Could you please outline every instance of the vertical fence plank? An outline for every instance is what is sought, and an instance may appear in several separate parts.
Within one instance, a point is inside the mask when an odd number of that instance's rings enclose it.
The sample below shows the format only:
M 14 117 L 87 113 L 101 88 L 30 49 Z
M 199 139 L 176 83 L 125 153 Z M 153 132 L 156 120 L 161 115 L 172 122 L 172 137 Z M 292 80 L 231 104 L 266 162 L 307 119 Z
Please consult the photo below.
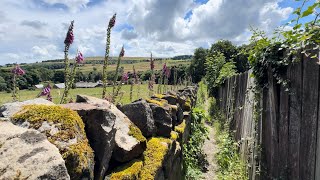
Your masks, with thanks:
M 316 153 L 316 157 L 315 161 L 316 165 L 315 170 L 315 180 L 320 180 L 320 103 L 319 105 L 320 99 L 320 95 L 319 93 L 318 102 L 318 112 L 317 129 L 317 135 L 316 139 L 317 137 Z M 318 59 L 320 59 L 320 50 L 318 53 Z M 320 79 L 319 77 L 319 82 L 317 83 L 320 83 Z M 320 84 L 318 85 L 320 86 Z M 320 91 L 320 87 L 319 88 Z
M 269 135 L 268 136 L 266 143 L 268 143 L 264 147 L 264 149 L 270 149 L 266 151 L 268 153 L 267 158 L 267 169 L 269 173 L 269 176 L 272 178 L 278 177 L 279 173 L 279 166 L 278 162 L 279 162 L 278 140 L 277 116 L 278 108 L 278 101 L 276 83 L 272 73 L 271 69 L 269 69 L 268 74 L 268 84 L 269 82 L 266 99 L 265 118 L 266 123 Z
M 302 101 L 302 116 L 301 120 L 300 143 L 300 179 L 310 180 L 314 179 L 315 157 L 316 142 L 316 138 L 318 109 L 318 97 L 319 91 L 318 90 L 319 82 L 319 67 L 316 62 L 316 59 L 312 59 L 304 56 L 303 61 L 303 78 Z
M 284 179 L 288 179 L 287 175 L 288 171 L 287 172 L 288 164 L 288 154 L 289 148 L 288 150 L 289 131 L 288 133 L 289 127 L 288 121 L 289 109 L 289 97 L 288 92 L 285 91 L 285 87 L 282 86 L 280 89 L 280 106 L 279 115 L 280 113 L 279 122 L 279 152 L 280 160 L 279 164 L 280 170 L 280 176 Z
M 299 166 L 300 166 L 299 158 L 300 150 L 300 130 L 301 110 L 302 84 L 302 61 L 294 64 L 288 67 L 288 78 L 290 82 L 290 86 L 289 107 L 289 142 L 288 165 L 288 179 L 295 180 L 300 178 Z

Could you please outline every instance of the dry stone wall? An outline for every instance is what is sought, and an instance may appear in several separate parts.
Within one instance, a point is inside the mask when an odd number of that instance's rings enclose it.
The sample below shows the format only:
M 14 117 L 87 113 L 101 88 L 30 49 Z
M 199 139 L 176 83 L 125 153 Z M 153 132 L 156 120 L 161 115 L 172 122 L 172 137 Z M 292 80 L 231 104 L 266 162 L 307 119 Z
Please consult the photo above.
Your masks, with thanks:
M 76 102 L 62 105 L 57 105 L 42 99 L 37 99 L 24 102 L 7 103 L 0 108 L 0 158 L 0 175 L 0 179 L 12 179 L 16 178 L 35 179 L 39 178 L 70 179 L 134 179 L 178 180 L 183 178 L 183 169 L 182 146 L 188 140 L 191 120 L 190 112 L 196 101 L 197 86 L 190 86 L 181 90 L 164 94 L 156 94 L 148 99 L 141 99 L 125 105 L 118 107 L 105 100 L 78 94 Z M 27 136 L 33 144 L 26 143 L 23 138 L 26 133 L 31 134 Z M 8 146 L 14 142 L 14 146 Z

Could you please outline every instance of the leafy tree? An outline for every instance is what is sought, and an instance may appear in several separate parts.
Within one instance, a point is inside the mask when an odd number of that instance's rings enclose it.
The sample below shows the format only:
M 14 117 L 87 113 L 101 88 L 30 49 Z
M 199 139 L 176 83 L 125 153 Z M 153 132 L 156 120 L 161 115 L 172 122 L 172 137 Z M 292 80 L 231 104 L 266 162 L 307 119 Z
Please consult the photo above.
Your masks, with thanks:
M 236 46 L 232 44 L 232 42 L 228 40 L 219 40 L 219 41 L 213 44 L 212 45 L 209 51 L 210 54 L 217 54 L 219 52 L 223 54 L 227 62 L 232 61 L 232 60 L 237 54 L 237 48 Z
M 205 67 L 206 65 L 206 80 L 208 84 L 208 88 L 210 95 L 214 95 L 214 94 L 216 87 L 216 81 L 219 76 L 220 72 L 221 69 L 226 62 L 226 60 L 223 54 L 219 52 L 215 55 L 209 55 L 206 60 Z
M 57 83 L 63 83 L 64 81 L 64 72 L 62 71 L 55 71 L 53 77 L 53 79 L 52 80 Z
M 194 82 L 196 83 L 201 81 L 202 77 L 204 77 L 206 73 L 205 69 L 205 65 L 207 53 L 207 50 L 203 48 L 199 48 L 195 50 L 194 56 L 191 62 L 190 69 L 190 73 Z
M 7 84 L 4 78 L 0 76 L 0 91 L 6 91 L 7 89 Z
M 235 62 L 229 62 L 225 64 L 224 64 L 220 70 L 219 75 L 215 81 L 215 82 L 214 86 L 217 87 L 224 83 L 224 81 L 228 78 L 236 75 L 237 74 L 235 68 L 236 70 L 236 67 L 234 63 Z

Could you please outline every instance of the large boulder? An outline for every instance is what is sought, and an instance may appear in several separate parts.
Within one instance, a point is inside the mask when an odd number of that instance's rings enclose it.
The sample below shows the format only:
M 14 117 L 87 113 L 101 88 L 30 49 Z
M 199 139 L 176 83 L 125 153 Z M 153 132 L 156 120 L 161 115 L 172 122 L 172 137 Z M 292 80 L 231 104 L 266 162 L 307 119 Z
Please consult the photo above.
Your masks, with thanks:
M 115 147 L 113 151 L 112 158 L 119 162 L 126 162 L 134 159 L 142 154 L 146 147 L 146 138 L 142 134 L 139 128 L 123 113 L 114 105 L 106 100 L 104 100 L 93 97 L 82 95 L 77 95 L 77 102 L 82 103 L 88 103 L 93 105 L 97 108 L 103 109 L 109 112 L 110 116 L 109 118 L 115 118 L 115 123 L 114 128 L 116 129 L 115 138 Z
M 150 137 L 156 134 L 156 128 L 154 123 L 153 114 L 151 109 L 148 103 L 144 100 L 139 100 L 141 101 L 138 101 L 122 106 L 120 110 L 140 129 L 145 137 Z
M 79 103 L 71 103 L 62 105 L 63 107 L 72 109 L 78 113 L 82 119 L 85 124 L 85 129 L 89 142 L 95 153 L 95 168 L 94 175 L 95 179 L 99 179 L 103 178 L 109 166 L 109 162 L 111 158 L 113 150 L 115 146 L 115 135 L 116 131 L 115 127 L 115 122 L 116 116 L 109 111 L 105 109 L 97 107 L 91 104 Z
M 5 122 L 0 120 L 0 179 L 58 179 L 65 180 L 70 179 L 65 164 L 65 162 L 59 152 L 58 148 L 57 148 L 47 140 L 46 136 L 39 132 L 38 131 L 24 128 L 13 125 L 12 123 L 7 121 Z
M 28 105 L 34 104 L 43 105 L 54 105 L 54 103 L 50 101 L 40 98 L 36 98 L 36 99 L 24 101 L 25 102 L 15 102 L 3 104 L 0 108 L 0 117 L 3 117 L 8 118 L 12 116 L 14 114 L 22 110 L 23 106 Z
M 76 112 L 69 109 L 54 105 L 27 105 L 22 108 L 22 110 L 15 114 L 10 118 L 12 122 L 16 125 L 25 127 L 30 129 L 34 129 L 46 135 L 49 141 L 57 147 L 65 161 L 67 169 L 71 179 L 93 179 L 94 163 L 94 154 L 92 149 L 89 145 L 84 128 L 84 124 L 82 120 Z

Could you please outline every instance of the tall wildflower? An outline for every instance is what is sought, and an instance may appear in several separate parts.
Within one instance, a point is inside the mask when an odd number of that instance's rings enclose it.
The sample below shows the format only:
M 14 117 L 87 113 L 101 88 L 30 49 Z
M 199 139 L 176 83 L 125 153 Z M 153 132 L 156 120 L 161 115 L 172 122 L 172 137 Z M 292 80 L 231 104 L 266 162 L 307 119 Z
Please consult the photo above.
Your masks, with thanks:
M 154 60 L 151 52 L 150 64 L 151 76 L 149 80 L 148 87 L 149 91 L 149 95 L 152 96 L 154 91 L 155 77 L 154 69 L 155 65 L 154 64 Z
M 106 98 L 106 94 L 107 80 L 107 68 L 109 56 L 110 50 L 110 45 L 111 39 L 110 41 L 111 35 L 111 31 L 114 26 L 115 26 L 116 18 L 116 14 L 114 14 L 112 18 L 109 21 L 108 27 L 107 30 L 106 44 L 105 55 L 103 69 L 103 73 L 102 77 L 103 87 L 102 98 Z
M 25 72 L 17 63 L 16 65 L 11 71 L 13 74 L 13 91 L 12 95 L 13 99 L 14 102 L 18 100 L 17 98 L 18 92 L 17 82 L 15 81 L 17 81 L 17 77 L 20 76 L 24 75 L 25 73 Z
M 136 75 L 135 68 L 133 65 L 133 78 L 131 78 L 130 83 L 130 102 L 134 101 L 133 100 L 133 90 L 134 86 L 137 82 L 136 79 Z
M 68 89 L 69 87 L 68 91 L 70 90 L 74 83 L 76 72 L 77 69 L 76 69 L 78 65 L 84 62 L 84 58 L 83 54 L 79 51 L 78 51 L 74 61 L 73 66 L 70 77 L 69 78 L 69 82 Z
M 136 85 L 137 83 L 137 97 L 140 98 L 140 80 L 138 75 L 136 71 L 134 65 L 133 67 L 133 75 L 135 80 L 134 81 Z
M 170 68 L 167 67 L 166 62 L 163 66 L 162 71 L 162 77 L 164 77 L 164 91 L 168 90 L 166 89 L 168 84 L 168 82 L 170 75 L 171 71 Z
M 71 21 L 71 23 L 68 29 L 65 40 L 64 41 L 65 46 L 64 53 L 64 60 L 65 68 L 64 72 L 65 76 L 65 87 L 64 92 L 61 99 L 60 103 L 65 103 L 67 102 L 67 98 L 69 93 L 69 83 L 68 81 L 70 77 L 70 70 L 69 68 L 70 64 L 68 56 L 69 49 L 71 44 L 73 43 L 74 39 L 73 29 L 74 27 L 74 21 Z
M 119 72 L 120 63 L 121 59 L 124 55 L 125 52 L 124 47 L 125 46 L 122 46 L 117 62 L 117 64 L 114 78 L 113 83 L 113 91 L 112 98 L 114 103 L 115 101 L 115 99 L 118 94 L 119 91 L 117 90 L 116 92 L 116 83 L 118 78 Z M 118 89 L 120 90 L 119 88 L 121 88 L 121 84 L 120 86 L 118 85 Z
M 174 83 L 173 81 L 174 85 L 174 90 L 177 90 L 178 78 L 178 72 L 177 67 L 174 67 L 174 71 L 173 69 L 174 75 L 174 81 L 173 79 Z

